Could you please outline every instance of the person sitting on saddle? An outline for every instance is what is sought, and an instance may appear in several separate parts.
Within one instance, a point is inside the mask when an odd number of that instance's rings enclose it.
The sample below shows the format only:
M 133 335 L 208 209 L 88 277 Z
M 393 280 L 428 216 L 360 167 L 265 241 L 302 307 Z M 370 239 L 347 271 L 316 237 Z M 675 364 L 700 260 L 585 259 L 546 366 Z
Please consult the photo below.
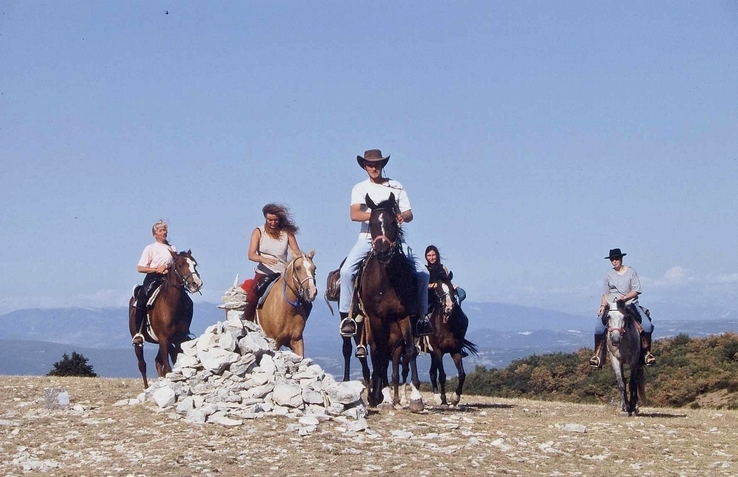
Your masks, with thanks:
M 360 265 L 372 249 L 371 235 L 369 229 L 369 221 L 371 213 L 366 203 L 367 194 L 375 204 L 389 199 L 391 193 L 395 194 L 399 210 L 396 217 L 399 225 L 413 221 L 413 215 L 407 192 L 399 182 L 382 176 L 383 170 L 391 156 L 383 157 L 379 148 L 365 151 L 364 156 L 357 156 L 358 165 L 367 172 L 368 178 L 353 187 L 351 194 L 350 217 L 352 221 L 361 223 L 358 239 L 346 258 L 340 272 L 340 289 L 339 311 L 342 319 L 340 327 L 341 334 L 345 336 L 355 335 L 358 330 L 356 321 L 348 317 L 354 296 L 354 279 Z M 404 241 L 402 245 L 404 253 L 415 270 L 418 282 L 418 309 L 413 319 L 417 317 L 416 334 L 419 336 L 432 334 L 432 329 L 427 316 L 429 273 L 412 252 Z M 366 356 L 366 350 L 357 348 L 356 356 Z
M 295 224 L 287 207 L 279 204 L 270 203 L 261 208 L 266 223 L 254 229 L 251 235 L 248 251 L 248 259 L 257 263 L 251 286 L 246 289 L 247 299 L 247 305 L 245 310 L 244 319 L 254 321 L 258 300 L 265 290 L 268 284 L 285 271 L 289 249 L 293 256 L 299 254 L 300 250 L 295 237 L 300 228 Z
M 142 287 L 138 295 L 136 305 L 136 329 L 140 329 L 141 325 L 147 314 L 147 303 L 152 294 L 167 274 L 173 263 L 172 253 L 177 253 L 177 249 L 167 241 L 168 233 L 168 224 L 162 220 L 158 220 L 152 227 L 152 233 L 156 242 L 145 246 L 137 267 L 137 272 L 146 274 Z M 140 333 L 136 333 L 131 340 L 134 345 L 143 345 L 144 337 Z
M 444 277 L 453 278 L 453 274 L 442 264 L 440 253 L 435 245 L 428 245 L 425 251 L 426 267 L 429 272 L 429 297 L 431 292 L 432 293 L 436 286 L 436 282 Z M 466 293 L 464 289 L 454 285 L 454 289 L 456 290 L 459 304 L 466 298 Z
M 625 266 L 622 259 L 627 253 L 622 253 L 619 248 L 609 250 L 609 255 L 604 258 L 610 260 L 613 268 L 606 273 L 604 291 L 598 313 L 594 337 L 595 352 L 590 361 L 591 366 L 599 369 L 604 363 L 605 352 L 606 314 L 608 310 L 608 302 L 621 300 L 626 302 L 626 309 L 636 316 L 643 329 L 641 333 L 641 345 L 643 352 L 645 366 L 652 366 L 656 364 L 656 360 L 651 351 L 651 343 L 653 328 L 652 322 L 638 302 L 638 298 L 641 293 L 641 284 L 635 269 Z

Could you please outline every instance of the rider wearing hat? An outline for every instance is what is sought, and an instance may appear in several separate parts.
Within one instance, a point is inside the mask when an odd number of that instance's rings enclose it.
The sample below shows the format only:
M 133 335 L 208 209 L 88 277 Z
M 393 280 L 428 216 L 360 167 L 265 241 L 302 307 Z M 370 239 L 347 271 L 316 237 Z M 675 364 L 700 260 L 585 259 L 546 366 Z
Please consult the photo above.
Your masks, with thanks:
M 619 248 L 609 250 L 609 255 L 604 258 L 610 260 L 613 268 L 607 272 L 605 279 L 605 286 L 597 319 L 594 337 L 595 352 L 590 361 L 590 366 L 600 369 L 604 361 L 606 322 L 605 316 L 608 309 L 608 302 L 621 300 L 626 302 L 626 308 L 638 317 L 643 330 L 641 334 L 641 344 L 643 352 L 645 365 L 651 366 L 656 364 L 656 360 L 651 351 L 651 342 L 653 326 L 649 317 L 638 303 L 638 298 L 641 293 L 641 286 L 639 278 L 635 270 L 624 265 L 622 259 L 627 253 L 622 253 Z
M 369 226 L 370 211 L 367 206 L 365 197 L 367 193 L 375 204 L 388 199 L 393 192 L 399 207 L 397 218 L 399 224 L 408 223 L 414 219 L 407 192 L 399 182 L 382 176 L 382 172 L 390 156 L 383 157 L 379 149 L 365 151 L 364 156 L 357 156 L 358 165 L 367 172 L 368 178 L 353 187 L 351 194 L 350 216 L 352 221 L 362 223 L 358 239 L 349 253 L 340 271 L 340 292 L 339 311 L 342 319 L 341 326 L 341 335 L 348 336 L 356 334 L 358 328 L 356 322 L 348 316 L 354 292 L 354 278 L 360 264 L 372 248 Z M 418 300 L 420 307 L 418 313 L 419 319 L 416 327 L 417 335 L 427 335 L 432 333 L 431 325 L 426 315 L 428 303 L 427 289 L 429 281 L 429 275 L 424 265 L 413 256 L 407 245 L 402 243 L 405 254 L 414 266 L 418 280 Z M 365 355 L 366 350 L 357 348 L 357 356 Z

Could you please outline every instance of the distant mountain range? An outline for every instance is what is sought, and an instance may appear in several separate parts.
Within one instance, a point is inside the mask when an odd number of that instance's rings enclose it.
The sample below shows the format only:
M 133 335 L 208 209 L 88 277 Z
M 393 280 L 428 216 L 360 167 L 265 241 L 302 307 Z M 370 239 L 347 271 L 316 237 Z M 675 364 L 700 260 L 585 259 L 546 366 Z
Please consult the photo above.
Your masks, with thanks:
M 139 377 L 130 341 L 126 307 L 111 308 L 69 308 L 17 310 L 0 316 L 0 375 L 45 375 L 64 354 L 74 351 L 84 354 L 98 375 L 108 377 Z M 505 367 L 512 361 L 529 355 L 556 352 L 571 352 L 583 347 L 591 347 L 594 318 L 535 308 L 501 303 L 482 303 L 466 302 L 463 307 L 470 319 L 470 327 L 466 337 L 479 346 L 479 356 L 465 358 L 465 367 L 468 373 L 476 366 Z M 334 375 L 343 375 L 343 362 L 337 317 L 332 316 L 323 302 L 317 302 L 305 330 L 306 354 Z M 666 314 L 670 319 L 655 319 L 655 338 L 661 338 L 684 333 L 693 337 L 738 330 L 738 319 L 735 312 L 728 310 L 687 310 L 680 308 L 679 314 Z M 198 336 L 209 326 L 225 319 L 225 312 L 212 303 L 196 303 L 191 331 Z M 157 349 L 148 344 L 145 348 L 150 376 L 155 376 L 153 357 Z M 430 361 L 426 355 L 419 358 L 420 379 L 426 380 Z M 452 362 L 448 356 L 444 363 L 450 376 L 457 374 Z M 358 376 L 358 361 L 352 359 L 352 376 Z

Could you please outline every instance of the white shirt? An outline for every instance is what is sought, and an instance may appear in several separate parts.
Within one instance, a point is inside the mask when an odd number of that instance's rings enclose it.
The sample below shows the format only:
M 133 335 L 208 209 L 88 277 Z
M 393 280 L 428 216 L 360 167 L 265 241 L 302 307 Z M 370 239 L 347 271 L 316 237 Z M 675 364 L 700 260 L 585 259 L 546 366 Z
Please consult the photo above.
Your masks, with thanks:
M 367 193 L 375 205 L 390 198 L 390 194 L 394 194 L 400 212 L 404 212 L 411 209 L 410 201 L 406 192 L 402 185 L 397 181 L 390 179 L 380 184 L 374 183 L 369 178 L 353 186 L 351 194 L 351 205 L 361 204 L 361 211 L 369 211 L 365 198 Z M 369 225 L 368 221 L 361 222 L 360 237 L 369 237 Z
M 170 251 L 176 253 L 177 251 L 174 246 L 164 244 L 162 243 L 156 242 L 146 246 L 139 261 L 138 266 L 156 268 L 161 265 L 164 265 L 168 267 L 174 262 Z

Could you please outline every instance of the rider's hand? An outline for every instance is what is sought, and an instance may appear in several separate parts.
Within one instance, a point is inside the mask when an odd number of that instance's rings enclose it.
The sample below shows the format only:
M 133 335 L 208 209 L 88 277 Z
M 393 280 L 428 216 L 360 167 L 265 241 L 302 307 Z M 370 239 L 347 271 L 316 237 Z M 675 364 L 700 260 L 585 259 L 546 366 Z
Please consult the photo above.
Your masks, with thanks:
M 596 314 L 600 315 L 604 312 L 605 306 L 603 305 L 601 305 L 598 310 L 598 313 Z
M 403 213 L 398 213 L 396 217 L 398 224 L 402 224 L 404 222 L 404 218 L 402 214 Z
M 276 259 L 272 257 L 262 257 L 261 262 L 266 265 L 268 266 L 272 266 L 277 265 L 278 262 L 277 259 Z

